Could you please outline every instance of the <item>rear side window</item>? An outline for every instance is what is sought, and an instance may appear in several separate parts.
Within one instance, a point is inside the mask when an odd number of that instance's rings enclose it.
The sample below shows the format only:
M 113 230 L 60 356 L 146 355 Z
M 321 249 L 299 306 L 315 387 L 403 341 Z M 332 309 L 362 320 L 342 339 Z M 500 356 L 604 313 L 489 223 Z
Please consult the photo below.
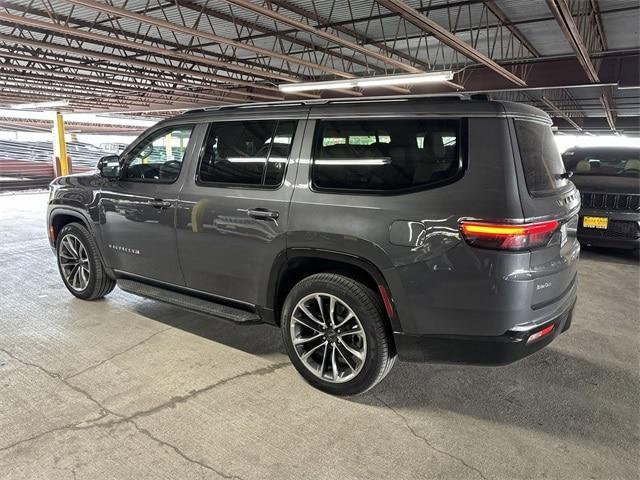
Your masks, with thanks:
M 561 156 L 558 150 L 550 127 L 544 124 L 523 120 L 515 120 L 516 131 L 520 154 L 528 190 L 532 194 L 544 195 L 566 186 L 569 180 L 561 177 L 565 170 Z
M 400 120 L 387 119 L 383 120 L 342 120 L 320 121 L 316 132 L 312 178 L 314 187 L 320 189 L 355 191 L 389 192 L 448 183 L 457 178 L 462 171 L 461 150 L 461 122 L 457 120 L 442 120 L 422 119 Z
M 217 122 L 212 124 L 207 135 L 204 153 L 198 171 L 198 182 L 208 183 L 251 186 L 261 186 L 274 187 L 282 183 L 297 123 L 296 119 L 283 121 L 271 120 L 268 121 L 251 121 Z

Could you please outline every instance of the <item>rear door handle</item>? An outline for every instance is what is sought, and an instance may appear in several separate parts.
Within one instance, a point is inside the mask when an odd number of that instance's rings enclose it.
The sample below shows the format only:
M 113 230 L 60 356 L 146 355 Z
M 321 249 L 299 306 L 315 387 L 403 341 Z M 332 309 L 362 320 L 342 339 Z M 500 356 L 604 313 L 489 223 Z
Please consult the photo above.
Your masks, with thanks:
M 162 209 L 169 208 L 172 204 L 172 202 L 159 199 L 155 199 L 150 202 L 151 206 L 158 209 Z
M 260 219 L 277 219 L 279 216 L 279 212 L 262 208 L 256 208 L 247 210 L 247 214 L 253 218 Z

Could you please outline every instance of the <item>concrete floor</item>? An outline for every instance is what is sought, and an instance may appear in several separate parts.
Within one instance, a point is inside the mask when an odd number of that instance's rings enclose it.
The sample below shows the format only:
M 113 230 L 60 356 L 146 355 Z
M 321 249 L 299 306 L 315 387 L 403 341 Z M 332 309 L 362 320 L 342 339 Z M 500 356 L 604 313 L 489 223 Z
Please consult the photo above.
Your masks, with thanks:
M 491 368 L 398 364 L 383 383 L 370 393 L 353 399 L 332 398 L 307 386 L 284 356 L 278 329 L 266 326 L 237 326 L 115 291 L 104 301 L 82 302 L 68 294 L 59 278 L 54 258 L 45 238 L 44 217 L 46 194 L 0 195 L 0 477 L 16 479 L 191 478 L 262 479 L 440 478 L 461 479 L 566 478 L 636 479 L 639 471 L 639 266 L 631 256 L 587 250 L 580 262 L 580 296 L 572 329 L 546 349 L 512 366 Z

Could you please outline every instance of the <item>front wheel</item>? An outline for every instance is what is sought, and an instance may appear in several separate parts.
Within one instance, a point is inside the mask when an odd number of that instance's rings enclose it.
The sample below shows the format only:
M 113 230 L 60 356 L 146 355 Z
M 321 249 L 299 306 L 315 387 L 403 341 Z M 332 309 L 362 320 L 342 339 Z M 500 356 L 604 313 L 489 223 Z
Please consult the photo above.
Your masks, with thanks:
M 288 295 L 283 308 L 281 325 L 285 346 L 292 362 L 299 373 L 313 386 L 334 395 L 357 395 L 369 390 L 382 380 L 390 370 L 396 357 L 384 319 L 384 311 L 378 296 L 366 286 L 348 277 L 338 274 L 322 273 L 310 276 L 295 285 Z
M 100 258 L 95 240 L 84 226 L 77 223 L 71 223 L 62 228 L 56 239 L 56 255 L 60 274 L 67 289 L 76 297 L 87 300 L 102 298 L 113 290 L 116 282 L 106 274 Z

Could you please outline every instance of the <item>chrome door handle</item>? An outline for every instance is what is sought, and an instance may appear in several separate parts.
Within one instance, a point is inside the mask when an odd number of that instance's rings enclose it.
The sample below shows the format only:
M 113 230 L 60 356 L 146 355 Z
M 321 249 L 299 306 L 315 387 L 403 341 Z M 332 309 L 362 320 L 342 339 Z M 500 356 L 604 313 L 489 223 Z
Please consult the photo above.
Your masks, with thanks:
M 251 209 L 247 210 L 247 214 L 252 217 L 258 219 L 277 219 L 279 216 L 279 212 L 262 208 Z

